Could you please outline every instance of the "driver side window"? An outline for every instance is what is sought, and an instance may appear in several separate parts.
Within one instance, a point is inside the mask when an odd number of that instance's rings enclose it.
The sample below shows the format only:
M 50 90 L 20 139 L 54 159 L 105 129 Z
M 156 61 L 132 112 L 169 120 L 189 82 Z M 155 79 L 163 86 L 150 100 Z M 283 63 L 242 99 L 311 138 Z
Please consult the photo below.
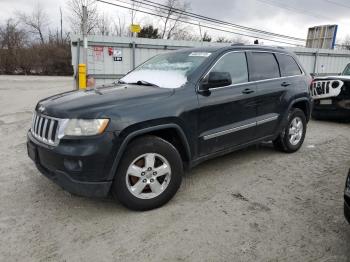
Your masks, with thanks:
M 232 85 L 235 84 L 245 83 L 248 82 L 248 74 L 247 61 L 246 56 L 244 52 L 232 52 L 230 53 L 224 54 L 218 61 L 214 67 L 212 68 L 210 72 L 227 73 L 231 76 L 232 81 Z

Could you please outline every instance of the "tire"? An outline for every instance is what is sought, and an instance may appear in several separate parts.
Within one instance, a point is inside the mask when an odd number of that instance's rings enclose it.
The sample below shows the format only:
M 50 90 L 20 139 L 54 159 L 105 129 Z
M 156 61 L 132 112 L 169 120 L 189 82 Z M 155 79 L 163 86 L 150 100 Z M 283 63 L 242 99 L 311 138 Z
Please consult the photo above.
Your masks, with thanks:
M 303 111 L 297 108 L 293 108 L 288 115 L 288 121 L 286 126 L 279 135 L 273 142 L 275 148 L 280 151 L 288 153 L 293 153 L 299 150 L 302 145 L 304 141 L 307 127 L 306 117 Z M 297 122 L 299 127 L 300 123 L 302 126 L 302 130 L 294 128 L 293 130 L 292 126 L 293 128 Z M 296 133 L 293 140 L 292 131 Z
M 142 211 L 158 208 L 168 202 L 175 194 L 178 190 L 181 184 L 183 172 L 183 163 L 178 151 L 172 144 L 156 136 L 145 136 L 132 141 L 128 146 L 122 158 L 113 183 L 111 191 L 113 196 L 126 207 L 133 210 Z

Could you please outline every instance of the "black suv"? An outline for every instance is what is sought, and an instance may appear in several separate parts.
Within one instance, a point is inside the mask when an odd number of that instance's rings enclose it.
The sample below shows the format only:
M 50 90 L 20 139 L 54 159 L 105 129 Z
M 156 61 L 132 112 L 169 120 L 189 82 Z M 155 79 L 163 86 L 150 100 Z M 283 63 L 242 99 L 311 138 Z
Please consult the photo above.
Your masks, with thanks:
M 226 154 L 235 150 L 264 141 L 272 141 L 277 148 L 285 152 L 296 152 L 303 143 L 312 105 L 310 93 L 311 77 L 306 73 L 294 55 L 283 49 L 252 46 L 230 46 L 223 48 L 194 48 L 165 53 L 152 58 L 141 65 L 117 82 L 85 91 L 74 91 L 56 95 L 40 101 L 36 106 L 31 128 L 28 133 L 28 153 L 42 173 L 68 191 L 80 195 L 101 197 L 111 193 L 123 204 L 129 208 L 137 210 L 147 210 L 161 206 L 172 198 L 180 186 L 184 169 L 192 167 L 207 159 Z

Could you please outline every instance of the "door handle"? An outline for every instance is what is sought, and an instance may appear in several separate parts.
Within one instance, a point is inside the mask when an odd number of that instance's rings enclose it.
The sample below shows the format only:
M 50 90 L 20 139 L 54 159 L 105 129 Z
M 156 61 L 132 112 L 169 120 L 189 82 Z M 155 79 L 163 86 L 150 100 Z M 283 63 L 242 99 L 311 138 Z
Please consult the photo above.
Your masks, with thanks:
M 241 92 L 244 94 L 250 94 L 256 92 L 253 90 L 248 88 L 246 89 L 245 89 Z
M 292 84 L 288 82 L 283 82 L 281 85 L 281 86 L 286 87 Z

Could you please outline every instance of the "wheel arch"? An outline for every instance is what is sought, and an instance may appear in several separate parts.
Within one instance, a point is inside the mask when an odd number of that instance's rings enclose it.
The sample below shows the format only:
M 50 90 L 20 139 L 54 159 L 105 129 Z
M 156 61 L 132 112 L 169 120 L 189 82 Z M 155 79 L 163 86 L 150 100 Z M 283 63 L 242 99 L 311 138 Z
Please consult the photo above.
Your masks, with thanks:
M 288 111 L 288 112 L 293 108 L 297 108 L 303 111 L 305 115 L 307 122 L 310 120 L 311 114 L 311 108 L 310 101 L 308 99 L 304 98 L 299 98 L 301 99 L 297 99 L 292 102 Z
M 115 158 L 109 175 L 109 178 L 111 181 L 114 177 L 118 167 L 120 161 L 128 145 L 134 140 L 140 137 L 148 135 L 154 135 L 159 137 L 165 140 L 173 145 L 179 152 L 183 162 L 191 162 L 191 150 L 186 136 L 184 132 L 180 126 L 171 122 L 170 124 L 165 124 L 149 127 L 134 131 L 128 134 L 123 141 L 119 149 Z M 176 141 L 172 141 L 174 135 L 176 135 Z

